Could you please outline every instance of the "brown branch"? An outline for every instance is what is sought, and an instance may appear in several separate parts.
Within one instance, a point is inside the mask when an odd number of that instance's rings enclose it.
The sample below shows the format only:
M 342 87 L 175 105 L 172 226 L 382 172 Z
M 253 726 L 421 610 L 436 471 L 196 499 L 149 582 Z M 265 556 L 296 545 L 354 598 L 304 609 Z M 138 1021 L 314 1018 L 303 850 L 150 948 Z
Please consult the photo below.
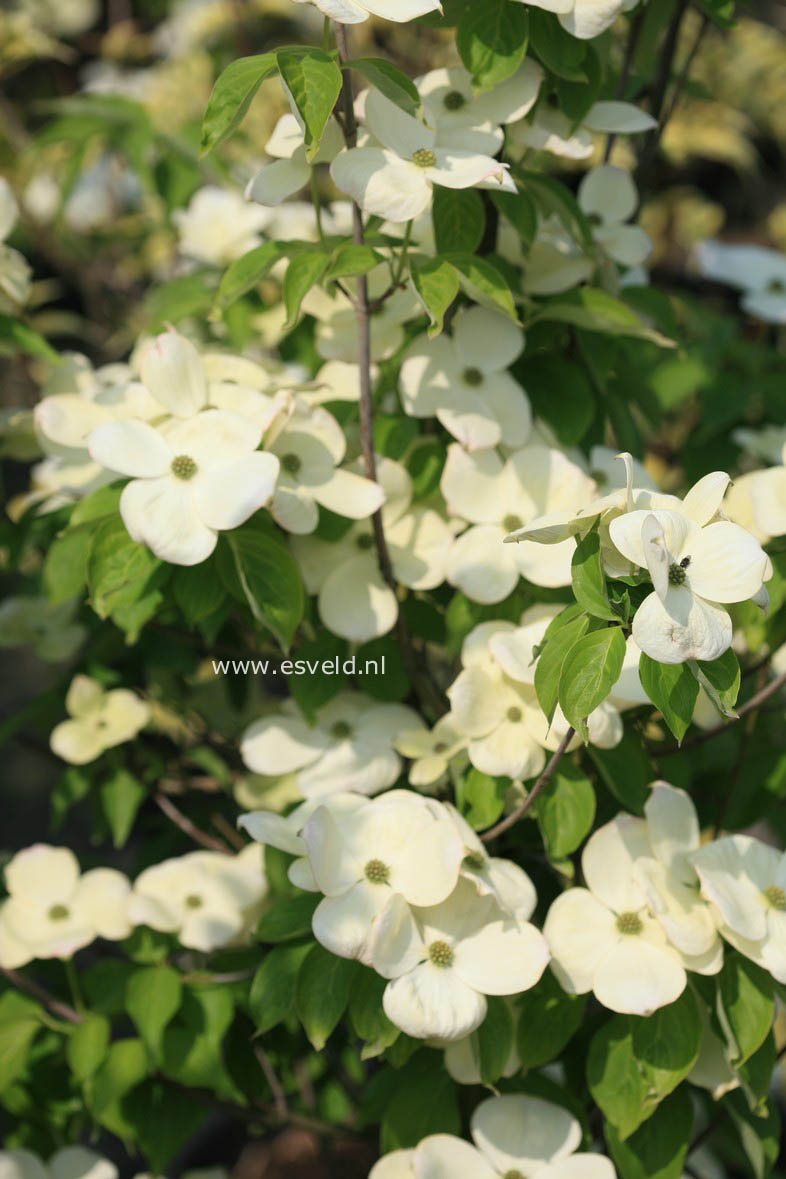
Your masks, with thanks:
M 12 986 L 38 1000 L 53 1014 L 73 1024 L 80 1024 L 84 1021 L 84 1017 L 70 1005 L 50 994 L 43 986 L 12 969 L 0 966 L 0 972 Z
M 778 693 L 786 684 L 786 673 L 782 673 L 750 698 L 745 704 L 740 707 L 734 720 L 696 734 L 684 741 L 681 746 L 671 746 L 655 748 L 648 751 L 655 757 L 670 756 L 688 749 L 702 745 L 720 734 L 730 730 L 738 720 L 751 713 L 758 710 L 765 702 Z
M 217 812 L 211 815 L 211 821 L 214 827 L 221 833 L 228 844 L 240 852 L 247 846 L 247 842 L 243 837 L 221 813 Z
M 272 1093 L 275 1111 L 279 1118 L 286 1120 L 289 1116 L 289 1107 L 285 1091 L 267 1054 L 258 1042 L 254 1047 L 254 1053 Z
M 208 849 L 225 853 L 231 851 L 224 842 L 197 827 L 167 796 L 159 792 L 154 795 L 154 800 L 165 815 L 181 830 L 195 842 Z
M 481 840 L 485 843 L 489 842 L 509 829 L 528 813 L 539 796 L 551 780 L 575 733 L 573 728 L 569 727 L 561 742 L 541 774 L 523 801 L 514 811 L 488 830 L 481 836 Z
M 638 42 L 644 23 L 646 9 L 644 5 L 640 5 L 638 11 L 632 19 L 616 93 L 617 100 L 624 100 Z M 608 135 L 604 156 L 604 163 L 609 161 L 618 134 L 613 132 Z

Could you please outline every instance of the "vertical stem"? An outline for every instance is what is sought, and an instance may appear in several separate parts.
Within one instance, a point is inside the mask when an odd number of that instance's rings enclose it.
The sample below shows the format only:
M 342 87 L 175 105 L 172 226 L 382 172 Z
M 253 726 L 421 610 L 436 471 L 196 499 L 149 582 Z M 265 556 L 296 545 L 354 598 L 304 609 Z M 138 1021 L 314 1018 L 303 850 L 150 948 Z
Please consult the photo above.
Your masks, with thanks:
M 312 201 L 315 213 L 316 224 L 320 242 L 324 242 L 325 238 L 322 220 L 322 208 L 316 169 L 313 165 L 310 170 L 310 181 Z
M 646 13 L 645 5 L 641 5 L 632 20 L 630 28 L 616 93 L 617 100 L 624 100 L 626 91 Z M 616 133 L 612 132 L 608 137 L 604 154 L 604 162 L 608 164 L 616 138 Z
M 73 958 L 68 958 L 64 960 L 64 966 L 73 1004 L 76 1011 L 80 1013 L 84 1011 L 84 1003 L 78 981 L 77 973 L 74 965 Z
M 660 66 L 650 98 L 650 112 L 660 125 L 649 133 L 646 139 L 639 163 L 639 171 L 644 174 L 648 170 L 662 131 L 662 117 L 665 100 L 671 78 L 682 22 L 688 7 L 689 0 L 678 0 L 675 12 L 667 29 L 660 53 Z

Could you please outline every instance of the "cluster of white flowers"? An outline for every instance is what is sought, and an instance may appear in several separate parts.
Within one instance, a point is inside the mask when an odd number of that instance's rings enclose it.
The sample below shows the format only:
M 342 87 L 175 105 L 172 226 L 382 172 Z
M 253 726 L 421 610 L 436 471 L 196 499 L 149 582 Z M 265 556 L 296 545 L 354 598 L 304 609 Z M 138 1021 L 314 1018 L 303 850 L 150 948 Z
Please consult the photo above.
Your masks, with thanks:
M 0 1150 L 0 1179 L 118 1179 L 119 1172 L 117 1166 L 109 1159 L 86 1147 L 76 1145 L 60 1148 L 46 1162 L 28 1149 L 16 1149 Z M 184 1171 L 181 1179 L 226 1179 L 227 1173 L 222 1167 Z M 140 1172 L 133 1179 L 154 1179 L 151 1175 Z
M 259 811 L 241 817 L 240 823 L 253 837 L 297 856 L 289 871 L 294 884 L 324 894 L 313 916 L 313 933 L 324 946 L 339 956 L 358 959 L 389 980 L 382 1002 L 389 1020 L 411 1036 L 449 1041 L 462 1039 L 482 1024 L 487 1008 L 486 995 L 515 995 L 535 985 L 549 961 L 544 937 L 528 922 L 537 901 L 533 885 L 523 870 L 510 861 L 490 858 L 476 835 L 453 807 L 404 790 L 394 790 L 373 800 L 350 794 L 333 795 L 301 806 L 286 819 Z
M 247 940 L 260 913 L 267 890 L 261 849 L 253 843 L 236 855 L 202 850 L 159 863 L 141 873 L 133 884 L 120 871 L 98 867 L 81 874 L 75 855 L 68 849 L 38 843 L 16 854 L 4 867 L 8 898 L 0 904 L 0 966 L 17 969 L 35 959 L 58 958 L 67 959 L 99 937 L 111 940 L 123 940 L 139 925 L 174 934 L 182 946 L 206 952 Z
M 50 746 L 59 757 L 73 765 L 82 765 L 93 761 L 108 749 L 132 739 L 150 720 L 150 708 L 135 692 L 121 688 L 105 691 L 97 681 L 85 675 L 77 675 L 70 684 L 65 703 L 70 719 L 59 723 L 51 733 Z

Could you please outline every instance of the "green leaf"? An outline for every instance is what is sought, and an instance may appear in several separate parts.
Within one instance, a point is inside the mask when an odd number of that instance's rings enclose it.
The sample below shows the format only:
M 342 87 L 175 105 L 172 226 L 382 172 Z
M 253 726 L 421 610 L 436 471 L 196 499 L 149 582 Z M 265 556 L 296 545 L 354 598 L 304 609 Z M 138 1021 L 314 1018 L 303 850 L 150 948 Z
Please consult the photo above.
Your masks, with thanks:
M 618 617 L 612 609 L 610 605 L 606 588 L 606 581 L 602 565 L 600 539 L 596 525 L 577 545 L 571 562 L 572 586 L 574 595 L 579 606 L 590 615 L 608 621 L 619 621 Z
M 490 191 L 491 200 L 500 213 L 517 231 L 525 248 L 529 247 L 536 236 L 538 224 L 537 210 L 533 201 L 528 194 L 521 192 L 515 193 Z
M 224 985 L 211 984 L 202 986 L 184 986 L 181 1007 L 164 1031 L 162 1073 L 188 1087 L 206 1087 L 220 1095 L 236 1101 L 243 1099 L 224 1062 L 223 1041 L 234 1018 L 234 997 L 232 991 Z
M 225 534 L 226 545 L 219 554 L 219 571 L 230 589 L 233 574 L 256 621 L 271 630 L 282 648 L 287 650 L 303 615 L 304 603 L 304 591 L 298 567 L 288 549 L 278 540 L 250 524 Z
M 175 601 L 190 626 L 194 625 L 217 611 L 227 598 L 227 591 L 219 577 L 215 564 L 209 560 L 198 566 L 177 568 L 172 579 L 172 588 Z
M 146 1046 L 154 1060 L 160 1061 L 162 1057 L 164 1032 L 180 1007 L 183 991 L 181 977 L 175 969 L 164 964 L 136 970 L 128 981 L 126 991 L 126 1009 L 137 1028 Z
M 509 788 L 509 779 L 488 776 L 472 766 L 456 784 L 456 804 L 462 815 L 474 830 L 482 830 L 494 824 L 501 815 L 504 807 L 505 796 Z
M 9 345 L 12 350 L 20 351 L 37 358 L 52 362 L 58 363 L 61 359 L 58 354 L 39 333 L 21 320 L 5 314 L 0 314 L 0 345 Z
M 523 5 L 505 0 L 475 0 L 466 7 L 459 20 L 456 33 L 456 45 L 462 61 L 472 75 L 474 84 L 481 90 L 493 88 L 515 73 L 520 66 L 527 48 L 529 23 L 527 10 Z
M 232 262 L 222 276 L 215 296 L 214 305 L 219 312 L 225 310 L 247 293 L 255 288 L 267 275 L 278 260 L 286 255 L 286 249 L 278 243 L 270 241 L 256 247 Z
M 447 262 L 457 271 L 460 284 L 473 299 L 502 312 L 518 325 L 519 321 L 511 289 L 502 272 L 492 263 L 484 258 L 477 257 L 469 253 L 451 251 L 443 256 L 443 260 Z
M 256 934 L 258 940 L 264 943 L 278 943 L 301 937 L 311 932 L 311 921 L 314 910 L 320 898 L 316 894 L 307 893 L 295 896 L 277 899 L 273 905 L 261 918 L 258 924 Z
M 94 533 L 87 560 L 87 581 L 93 608 L 100 618 L 122 617 L 122 609 L 137 604 L 156 589 L 169 573 L 167 567 L 144 546 L 133 542 L 120 518 L 112 517 L 103 522 Z
M 521 995 L 517 1000 L 519 1015 L 517 1027 L 517 1048 L 523 1069 L 537 1069 L 557 1058 L 570 1040 L 582 1025 L 587 996 L 568 994 L 560 985 L 551 970 L 547 969 L 536 985 Z
M 547 854 L 550 860 L 561 860 L 573 853 L 583 841 L 591 829 L 594 820 L 596 805 L 594 789 L 588 778 L 578 769 L 563 761 L 538 799 L 537 804 L 537 819 L 546 847 Z
M 319 945 L 314 945 L 304 960 L 299 971 L 295 989 L 295 1010 L 310 1042 L 318 1053 L 322 1050 L 329 1037 L 337 1026 L 348 1004 L 351 984 L 358 966 L 355 961 L 337 957 Z
M 650 787 L 655 775 L 651 762 L 638 736 L 634 732 L 626 731 L 619 744 L 612 749 L 601 749 L 590 745 L 587 751 L 606 787 L 620 804 L 632 814 L 643 816 L 645 804 L 650 795 Z
M 124 846 L 131 832 L 137 812 L 147 796 L 147 790 L 134 776 L 124 769 L 119 769 L 100 788 L 101 807 L 112 834 L 114 848 L 120 848 Z
M 213 301 L 214 274 L 210 271 L 200 271 L 157 284 L 150 289 L 144 299 L 144 311 L 147 330 L 151 334 L 163 331 L 168 324 L 175 324 L 192 317 L 207 315 Z
M 572 446 L 581 441 L 593 423 L 597 410 L 597 406 L 591 383 L 584 368 L 562 356 L 539 353 L 521 359 L 515 366 L 514 373 L 527 392 L 535 413 L 550 425 L 563 445 Z M 559 396 L 554 395 L 555 388 L 559 390 Z
M 359 969 L 352 980 L 348 1008 L 350 1021 L 355 1035 L 365 1042 L 360 1056 L 364 1060 L 377 1057 L 399 1038 L 400 1032 L 385 1015 L 382 1004 L 382 996 L 388 981 L 370 969 L 364 967 Z
M 574 125 L 581 124 L 595 101 L 599 98 L 603 80 L 603 72 L 598 55 L 591 45 L 585 45 L 585 53 L 580 65 L 580 70 L 586 77 L 581 81 L 558 77 L 556 87 L 560 110 Z M 576 38 L 571 38 L 574 45 Z
M 426 1136 L 436 1133 L 460 1134 L 461 1124 L 458 1107 L 456 1086 L 444 1067 L 442 1054 L 420 1050 L 396 1076 L 395 1088 L 386 1105 L 381 1126 L 381 1148 L 383 1152 L 414 1147 Z
M 550 723 L 557 705 L 563 665 L 570 649 L 587 633 L 590 621 L 586 614 L 573 615 L 563 620 L 564 610 L 547 629 L 544 645 L 536 663 L 534 678 L 534 684 L 539 703 Z
M 110 1039 L 111 1025 L 105 1016 L 92 1012 L 86 1015 L 82 1023 L 75 1026 L 66 1044 L 66 1059 L 75 1080 L 80 1084 L 92 1076 L 105 1059 Z
M 675 347 L 675 342 L 649 325 L 628 305 L 599 289 L 586 287 L 558 297 L 541 306 L 531 322 L 549 321 L 566 323 L 587 330 L 619 336 L 629 336 L 650 341 L 665 349 Z
M 212 90 L 202 122 L 200 155 L 204 155 L 211 150 L 236 128 L 244 117 L 261 83 L 276 72 L 278 66 L 275 52 L 241 58 L 234 61 L 221 73 Z
M 729 1062 L 734 1069 L 747 1061 L 762 1045 L 770 1031 L 775 1015 L 772 979 L 766 971 L 737 952 L 727 948 L 722 968 L 717 977 L 717 998 L 716 1013 L 728 1045 Z
M 80 526 L 69 528 L 52 542 L 46 556 L 43 569 L 43 582 L 49 601 L 54 605 L 64 602 L 80 593 L 86 585 L 87 573 L 87 561 L 91 540 L 95 527 L 93 523 L 87 523 Z
M 751 1111 L 743 1094 L 736 1092 L 729 1095 L 724 1099 L 723 1108 L 733 1126 L 747 1162 L 755 1179 L 766 1179 L 771 1173 L 780 1153 L 780 1119 L 774 1101 L 768 1108 L 765 1116 Z
M 94 1115 L 99 1116 L 125 1094 L 149 1075 L 150 1067 L 148 1053 L 142 1040 L 138 1038 L 125 1038 L 114 1042 L 109 1046 L 104 1060 L 91 1080 L 89 1105 Z
M 418 113 L 420 106 L 420 96 L 414 84 L 409 77 L 388 61 L 380 58 L 357 58 L 347 62 L 345 67 L 361 73 L 366 80 L 386 97 L 413 117 Z
M 122 492 L 122 487 L 114 485 L 100 488 L 84 498 L 75 505 L 70 517 L 69 528 L 73 528 L 77 525 L 111 516 L 116 516 L 119 510 L 119 502 Z
M 563 664 L 559 687 L 559 702 L 565 717 L 586 742 L 588 738 L 586 718 L 606 699 L 620 675 L 626 650 L 624 634 L 621 627 L 607 627 L 587 634 L 576 643 L 568 653 Z
M 432 215 L 437 255 L 459 250 L 474 253 L 483 239 L 486 217 L 483 202 L 479 192 L 473 189 L 451 189 L 436 185 L 434 189 Z
M 38 1004 L 13 991 L 7 991 L 0 996 L 0 1093 L 4 1092 L 25 1070 L 33 1040 L 42 1026 L 41 1020 L 42 1010 Z
M 605 1128 L 606 1140 L 620 1179 L 680 1179 L 690 1143 L 693 1124 L 693 1106 L 689 1092 L 684 1087 L 664 1101 L 653 1116 L 630 1137 L 622 1141 L 612 1125 L 607 1124 Z
M 482 1082 L 491 1086 L 501 1078 L 508 1063 L 514 1036 L 514 1024 L 509 1001 L 499 997 L 489 996 L 487 1000 L 487 1014 L 477 1033 L 478 1060 Z
M 326 281 L 347 277 L 352 277 L 366 274 L 383 260 L 383 256 L 371 247 L 367 245 L 359 245 L 348 241 L 333 252 L 325 277 Z
M 411 257 L 410 262 L 410 273 L 415 291 L 431 321 L 428 334 L 433 337 L 441 332 L 443 328 L 444 316 L 458 295 L 460 288 L 459 279 L 453 266 L 444 259 L 435 258 L 423 261 L 419 258 Z
M 279 946 L 268 952 L 253 978 L 249 998 L 249 1008 L 258 1033 L 267 1032 L 288 1017 L 294 1008 L 295 983 L 302 963 L 310 948 L 309 944 L 290 946 Z
M 582 67 L 586 52 L 585 41 L 578 40 L 561 27 L 555 15 L 538 9 L 533 9 L 530 13 L 530 27 L 529 31 L 531 46 L 542 63 L 552 73 L 558 77 L 573 81 L 586 83 L 588 78 Z
M 713 662 L 697 661 L 689 661 L 688 667 L 717 709 L 721 717 L 728 719 L 737 719 L 737 714 L 734 707 L 739 693 L 741 678 L 739 663 L 736 653 L 730 648 Z
M 319 48 L 297 48 L 279 50 L 276 55 L 279 73 L 303 123 L 307 160 L 314 160 L 327 122 L 339 96 L 342 85 L 342 72 L 334 58 Z
M 661 713 L 670 730 L 680 745 L 691 721 L 700 685 L 685 664 L 673 665 L 659 663 L 642 652 L 639 667 L 639 678 L 647 696 Z
M 283 330 L 288 331 L 294 326 L 298 318 L 303 298 L 314 285 L 318 283 L 328 269 L 330 257 L 324 250 L 309 250 L 297 255 L 289 262 L 283 283 L 283 295 L 287 318 Z

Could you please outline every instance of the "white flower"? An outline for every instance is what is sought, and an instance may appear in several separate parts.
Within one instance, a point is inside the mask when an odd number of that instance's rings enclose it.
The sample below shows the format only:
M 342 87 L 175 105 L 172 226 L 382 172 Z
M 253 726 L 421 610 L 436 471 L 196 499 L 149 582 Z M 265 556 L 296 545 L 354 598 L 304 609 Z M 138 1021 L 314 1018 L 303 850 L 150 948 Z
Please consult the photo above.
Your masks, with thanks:
M 761 594 L 764 580 L 772 574 L 770 561 L 756 539 L 736 524 L 723 520 L 703 526 L 681 512 L 655 509 L 631 511 L 611 521 L 608 532 L 615 547 L 632 564 L 649 571 L 655 591 L 646 598 L 634 616 L 632 634 L 640 649 L 659 662 L 675 664 L 694 659 L 710 661 L 720 656 L 732 643 L 732 621 L 722 604 L 745 601 Z
M 320 807 L 327 809 L 341 820 L 367 801 L 364 795 L 345 792 L 337 792 L 323 797 L 317 796 L 299 804 L 285 816 L 272 811 L 257 810 L 238 816 L 238 826 L 245 830 L 255 842 L 274 847 L 297 858 L 288 867 L 288 877 L 293 884 L 306 891 L 320 891 L 312 872 L 302 831 L 309 817 Z
M 293 702 L 285 702 L 279 715 L 265 717 L 250 726 L 241 738 L 241 752 L 245 763 L 252 771 L 268 775 L 295 774 L 298 788 L 305 798 L 316 798 L 342 791 L 371 795 L 378 793 L 393 784 L 401 772 L 401 761 L 393 746 L 398 733 L 416 726 L 420 722 L 414 712 L 403 705 L 379 702 L 355 692 L 343 692 L 318 711 L 314 726 L 310 727 L 302 718 Z
M 462 840 L 464 851 L 461 873 L 463 878 L 471 882 L 481 896 L 492 896 L 500 909 L 519 921 L 526 922 L 532 915 L 538 902 L 534 885 L 525 871 L 512 861 L 498 857 L 491 857 L 481 840 L 456 809 L 450 803 L 444 803 L 444 809 Z
M 331 175 L 338 188 L 349 195 L 368 213 L 393 222 L 411 221 L 431 206 L 433 184 L 459 189 L 478 186 L 488 181 L 501 190 L 515 192 L 515 186 L 507 174 L 507 166 L 486 154 L 441 144 L 438 133 L 402 110 L 378 91 L 370 91 L 366 99 L 364 117 L 366 125 L 380 146 L 367 146 L 350 149 L 338 155 L 331 166 Z
M 735 834 L 706 845 L 693 853 L 690 858 L 700 880 L 702 893 L 714 907 L 722 936 L 742 953 L 769 971 L 778 982 L 786 982 L 786 854 L 749 835 Z
M 104 690 L 98 682 L 85 675 L 77 675 L 72 681 L 65 699 L 66 708 L 71 718 L 57 725 L 50 735 L 50 746 L 57 755 L 72 764 L 81 765 L 92 761 L 107 749 L 132 739 L 150 720 L 150 708 L 135 692 L 125 689 Z
M 432 730 L 421 728 L 414 730 L 401 732 L 396 741 L 396 750 L 405 757 L 412 760 L 409 773 L 409 781 L 412 786 L 423 788 L 435 786 L 445 775 L 450 761 L 467 747 L 467 737 L 456 728 L 452 715 L 448 713 L 439 719 Z
M 87 634 L 85 628 L 74 621 L 77 603 L 72 599 L 52 606 L 44 597 L 20 597 L 7 597 L 0 605 L 0 648 L 30 644 L 38 657 L 44 661 L 58 662 L 69 658 L 81 644 Z
M 316 345 L 319 355 L 328 360 L 347 362 L 357 371 L 357 324 L 355 308 L 344 293 L 337 290 L 331 295 L 316 285 L 309 291 L 302 303 L 303 312 L 312 315 L 317 320 Z M 378 310 L 372 312 L 370 321 L 372 358 L 377 361 L 386 359 L 398 351 L 404 341 L 403 323 L 422 315 L 422 307 L 408 285 L 390 295 Z M 380 265 L 368 273 L 367 280 L 369 296 L 372 301 L 382 296 L 391 285 L 388 267 Z M 342 382 L 345 376 L 349 378 L 349 386 L 353 391 L 359 378 L 349 375 L 347 367 L 343 370 L 327 370 L 327 379 Z M 348 279 L 345 284 L 351 290 L 352 280 Z
M 628 171 L 606 164 L 591 169 L 582 179 L 577 194 L 580 207 L 593 224 L 593 235 L 596 241 L 615 262 L 628 267 L 639 266 L 651 252 L 652 244 L 647 234 L 638 226 L 625 224 L 634 216 L 638 203 L 638 195 L 633 181 Z
M 8 968 L 17 968 L 36 958 L 68 958 L 98 937 L 119 940 L 129 935 L 132 925 L 126 909 L 131 888 L 125 876 L 111 869 L 98 868 L 81 875 L 78 862 L 69 849 L 36 844 L 12 856 L 5 868 L 5 877 L 9 898 L 0 907 L 0 964 Z
M 739 485 L 745 481 L 748 492 L 752 519 L 755 531 L 765 539 L 786 534 L 786 444 L 781 453 L 781 465 L 750 473 L 735 481 L 734 488 L 730 490 L 727 502 L 732 505 L 736 502 L 732 497 L 735 491 L 739 494 Z
M 518 122 L 531 110 L 537 99 L 543 76 L 542 68 L 526 57 L 520 69 L 504 82 L 479 94 L 474 93 L 470 71 L 458 66 L 436 69 L 415 80 L 426 121 L 438 134 L 440 144 L 446 147 L 450 143 L 459 148 L 472 149 L 494 156 L 505 140 L 500 125 Z
M 262 434 L 244 416 L 219 410 L 206 410 L 187 420 L 171 421 L 156 429 L 144 422 L 131 420 L 99 426 L 89 437 L 90 455 L 108 469 L 133 478 L 121 494 L 120 513 L 131 538 L 148 546 L 161 560 L 180 565 L 197 565 L 214 551 L 220 531 L 236 528 L 271 500 L 280 466 L 274 455 L 257 451 Z
M 334 634 L 361 643 L 392 630 L 398 615 L 398 600 L 379 572 L 371 523 L 355 524 L 339 541 L 329 542 L 309 537 L 294 537 L 290 545 L 299 563 L 308 592 L 317 594 L 320 619 Z M 410 476 L 401 465 L 388 459 L 377 459 L 377 477 L 386 495 L 382 516 L 386 540 L 396 581 L 412 589 L 431 589 L 444 582 L 446 565 L 454 535 L 447 522 L 433 509 L 410 506 L 412 488 Z
M 769 323 L 786 323 L 786 256 L 768 248 L 756 245 L 737 245 L 708 240 L 697 244 L 694 254 L 700 273 L 706 278 L 735 287 L 744 292 L 741 302 L 742 309 L 757 318 Z
M 31 268 L 23 255 L 16 250 L 4 244 L 6 238 L 15 226 L 19 212 L 17 203 L 10 186 L 4 178 L 0 176 L 0 308 L 9 311 L 13 311 L 26 301 L 30 289 L 32 274 Z
M 558 512 L 569 504 L 590 503 L 595 490 L 594 482 L 559 450 L 533 444 L 516 450 L 505 461 L 492 449 L 468 453 L 455 443 L 448 448 L 448 456 L 440 486 L 451 513 L 474 525 L 454 541 L 447 565 L 447 579 L 475 601 L 490 603 L 500 602 L 512 592 L 521 576 L 540 586 L 570 585 L 573 543 L 569 541 L 544 552 L 532 544 L 522 544 L 513 549 L 502 547 L 506 534 L 522 528 L 528 521 L 547 513 Z
M 406 1150 L 395 1150 L 385 1155 L 377 1161 L 369 1173 L 368 1179 L 417 1179 L 413 1168 L 414 1150 L 408 1149 Z
M 558 109 L 542 106 L 537 109 L 531 121 L 523 120 L 512 127 L 510 134 L 514 143 L 525 149 L 544 150 L 564 158 L 582 160 L 590 157 L 594 150 L 592 133 L 615 134 L 634 134 L 653 129 L 657 124 L 651 115 L 644 113 L 632 104 L 618 101 L 600 101 L 593 104 L 579 127 Z
M 476 1107 L 471 1120 L 471 1132 L 475 1146 L 449 1134 L 435 1134 L 422 1140 L 413 1153 L 412 1166 L 415 1179 L 513 1179 L 517 1176 L 525 1176 L 529 1179 L 617 1179 L 610 1159 L 596 1153 L 576 1152 L 582 1141 L 582 1130 L 579 1121 L 565 1108 L 537 1097 L 521 1094 L 506 1094 L 487 1099 Z
M 236 856 L 210 851 L 198 851 L 158 863 L 142 872 L 135 882 L 129 904 L 129 914 L 134 922 L 160 931 L 176 933 L 182 946 L 206 952 L 237 942 L 248 930 L 250 920 L 256 916 L 266 891 L 260 848 L 250 845 Z
M 280 460 L 280 473 L 271 505 L 271 514 L 280 526 L 293 533 L 306 534 L 314 531 L 319 521 L 318 504 L 338 514 L 355 519 L 367 518 L 380 508 L 384 500 L 384 491 L 380 485 L 353 472 L 337 468 L 345 457 L 346 441 L 343 431 L 333 416 L 320 406 L 309 412 L 304 408 L 297 408 L 279 433 L 268 443 L 269 449 Z
M 117 1179 L 118 1173 L 117 1167 L 109 1160 L 82 1146 L 67 1146 L 56 1151 L 46 1164 L 36 1155 L 25 1149 L 0 1150 L 0 1179 Z
M 260 231 L 265 229 L 271 217 L 266 211 L 248 205 L 239 193 L 208 184 L 196 192 L 185 209 L 177 209 L 172 214 L 172 220 L 178 232 L 180 253 L 188 257 L 215 266 L 227 265 L 261 243 Z
M 633 6 L 625 0 L 535 0 L 535 6 L 557 14 L 560 24 L 571 34 L 580 39 L 591 39 L 598 36 L 612 25 L 620 13 Z M 519 2 L 532 2 L 532 0 L 519 0 Z
M 366 20 L 371 16 L 379 17 L 399 23 L 403 23 L 440 9 L 440 0 L 295 0 L 296 3 L 313 2 L 325 16 L 345 24 L 359 23 Z
M 444 901 L 455 888 L 466 849 L 456 827 L 442 808 L 408 791 L 396 790 L 364 804 L 337 819 L 327 807 L 319 807 L 308 819 L 302 832 L 314 878 L 324 896 L 313 916 L 313 931 L 320 943 L 340 957 L 358 958 L 370 966 L 369 941 L 376 919 L 394 892 L 411 905 L 428 906 Z
M 462 878 L 451 896 L 441 904 L 426 908 L 413 908 L 395 893 L 376 921 L 371 944 L 371 960 L 377 972 L 392 980 L 385 989 L 382 1005 L 390 1021 L 415 1038 L 461 1039 L 480 1026 L 487 1012 L 486 995 L 512 995 L 531 988 L 541 976 L 550 957 L 543 936 L 534 926 L 505 915 L 491 895 L 480 896 L 471 882 Z
M 431 340 L 419 336 L 407 351 L 400 372 L 400 386 L 404 411 L 414 417 L 436 417 L 468 451 L 492 447 L 503 441 L 509 447 L 522 446 L 527 440 L 531 424 L 531 409 L 525 392 L 506 371 L 524 348 L 524 333 L 502 314 L 478 305 L 458 312 L 454 320 L 452 339 L 444 334 Z
M 265 152 L 274 159 L 260 169 L 249 182 L 245 191 L 246 199 L 255 201 L 264 206 L 277 206 L 310 183 L 312 165 L 331 162 L 343 147 L 343 138 L 339 127 L 333 119 L 329 119 L 317 152 L 312 161 L 307 160 L 303 129 L 295 115 L 288 113 L 280 117 L 271 137 L 265 145 Z
M 572 994 L 593 991 L 599 1002 L 613 1011 L 626 1014 L 647 1015 L 679 998 L 687 983 L 684 961 L 678 950 L 669 943 L 660 923 L 649 913 L 646 896 L 637 879 L 634 863 L 639 857 L 652 854 L 644 823 L 624 814 L 596 831 L 588 841 L 581 859 L 586 887 L 569 888 L 552 903 L 543 930 L 552 954 L 552 968 L 563 987 Z
M 543 295 L 562 293 L 583 282 L 591 276 L 594 268 L 593 262 L 566 229 L 564 223 L 555 215 L 539 218 L 535 237 L 528 249 L 524 249 L 521 237 L 513 225 L 506 220 L 501 221 L 498 237 L 498 252 L 523 270 L 522 288 L 526 294 Z

